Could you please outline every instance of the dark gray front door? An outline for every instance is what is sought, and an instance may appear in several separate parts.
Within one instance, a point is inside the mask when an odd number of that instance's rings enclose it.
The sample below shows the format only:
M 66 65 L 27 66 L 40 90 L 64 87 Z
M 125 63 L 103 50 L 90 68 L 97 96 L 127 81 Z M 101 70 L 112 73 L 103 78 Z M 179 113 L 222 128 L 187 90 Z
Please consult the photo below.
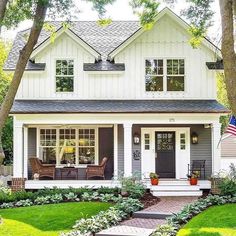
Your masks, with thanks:
M 160 177 L 161 178 L 175 178 L 175 132 L 156 132 L 156 139 L 155 137 L 156 143 L 156 172 Z

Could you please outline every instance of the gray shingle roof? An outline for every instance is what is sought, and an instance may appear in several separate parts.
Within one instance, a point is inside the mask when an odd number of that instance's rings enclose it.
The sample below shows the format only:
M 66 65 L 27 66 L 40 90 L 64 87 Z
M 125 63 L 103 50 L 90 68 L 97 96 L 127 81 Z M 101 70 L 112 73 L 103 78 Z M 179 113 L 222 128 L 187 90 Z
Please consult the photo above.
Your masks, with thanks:
M 213 70 L 223 70 L 224 69 L 223 60 L 219 60 L 215 62 L 206 62 L 206 64 L 208 68 L 208 69 Z
M 125 64 L 123 63 L 114 63 L 107 61 L 100 61 L 96 63 L 84 63 L 83 68 L 84 71 L 125 71 Z
M 29 114 L 38 113 L 36 114 L 45 113 L 226 113 L 230 111 L 215 100 L 15 100 L 15 101 L 11 110 L 12 114 Z
M 77 22 L 72 22 L 69 28 L 79 37 L 99 53 L 100 53 L 103 60 L 107 59 L 109 53 L 112 51 L 133 34 L 140 29 L 140 25 L 138 21 L 114 21 L 106 27 L 102 27 L 98 25 L 96 21 L 75 21 Z M 22 49 L 26 42 L 30 29 L 28 29 L 18 33 L 13 44 L 12 50 L 10 52 L 7 61 L 6 61 L 4 69 L 14 69 L 18 58 L 19 52 Z M 43 29 L 41 33 L 37 44 L 35 48 L 44 42 L 50 36 L 50 32 Z M 61 28 L 62 22 L 57 21 L 49 23 L 56 27 L 54 28 L 57 30 Z

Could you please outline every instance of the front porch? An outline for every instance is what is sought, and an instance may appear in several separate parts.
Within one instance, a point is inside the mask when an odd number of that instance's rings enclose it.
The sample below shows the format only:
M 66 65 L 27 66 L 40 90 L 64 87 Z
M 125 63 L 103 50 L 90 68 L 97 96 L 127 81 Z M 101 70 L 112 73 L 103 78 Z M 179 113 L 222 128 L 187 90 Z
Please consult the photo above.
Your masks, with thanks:
M 207 180 L 213 172 L 219 171 L 220 155 L 220 150 L 216 147 L 220 137 L 220 125 L 218 121 L 218 115 L 208 114 L 204 118 L 199 114 L 184 115 L 178 114 L 139 114 L 135 114 L 131 115 L 125 114 L 118 115 L 112 114 L 106 116 L 101 114 L 94 115 L 76 114 L 71 114 L 69 119 L 64 113 L 59 116 L 53 115 L 18 115 L 14 122 L 14 178 L 26 178 L 25 189 L 37 189 L 47 187 L 57 187 L 61 188 L 86 186 L 95 188 L 103 186 L 115 187 L 119 185 L 117 181 L 117 176 L 121 173 L 125 176 L 131 176 L 131 174 L 137 172 L 141 174 L 143 181 L 149 182 L 148 176 L 150 172 L 156 172 L 161 174 L 160 185 L 176 181 L 186 181 L 188 170 L 188 166 L 195 160 L 205 160 L 206 165 L 205 167 L 206 175 L 204 180 L 202 175 L 199 184 L 199 188 L 204 189 L 210 188 L 210 184 Z M 45 163 L 55 164 L 56 172 L 54 180 L 43 179 L 37 180 L 33 180 L 32 169 L 28 159 L 32 157 L 37 157 Z M 100 178 L 86 179 L 86 169 L 88 164 L 98 165 L 105 156 L 109 158 L 105 171 L 105 181 Z M 60 170 L 63 166 L 67 166 L 69 162 L 78 169 L 78 178 L 72 174 L 68 176 L 61 174 Z M 192 133 L 198 133 L 198 144 L 191 143 Z M 134 138 L 139 138 L 139 142 L 134 142 Z M 178 182 L 177 185 L 184 182 Z

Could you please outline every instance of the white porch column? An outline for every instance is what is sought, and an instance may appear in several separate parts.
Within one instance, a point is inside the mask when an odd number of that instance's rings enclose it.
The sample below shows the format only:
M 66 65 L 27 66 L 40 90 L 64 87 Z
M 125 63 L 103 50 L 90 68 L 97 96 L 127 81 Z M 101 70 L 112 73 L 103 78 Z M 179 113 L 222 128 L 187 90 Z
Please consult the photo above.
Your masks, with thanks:
M 114 145 L 113 149 L 114 153 L 114 178 L 117 179 L 118 177 L 118 124 L 114 124 L 113 131 L 114 141 Z
M 221 124 L 218 122 L 211 124 L 213 125 L 212 128 L 212 172 L 215 173 L 219 172 L 221 168 L 221 143 L 219 143 L 219 142 L 221 138 Z
M 28 180 L 28 127 L 26 126 L 24 126 L 23 131 L 23 150 L 24 160 L 23 164 L 24 166 L 23 170 L 24 174 L 24 178 L 27 178 Z
M 23 175 L 23 127 L 22 123 L 16 122 L 14 119 L 14 125 L 13 129 L 14 133 L 13 144 L 13 177 L 16 178 L 21 178 L 25 177 Z
M 128 177 L 132 175 L 132 124 L 130 123 L 125 123 L 123 124 L 124 130 L 124 176 L 127 177 Z

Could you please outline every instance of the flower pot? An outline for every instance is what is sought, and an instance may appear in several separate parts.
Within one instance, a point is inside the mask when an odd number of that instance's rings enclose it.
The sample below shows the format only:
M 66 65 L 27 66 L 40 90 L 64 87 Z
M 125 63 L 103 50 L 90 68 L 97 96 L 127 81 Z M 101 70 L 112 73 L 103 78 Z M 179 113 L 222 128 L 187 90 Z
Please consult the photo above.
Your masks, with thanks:
M 190 181 L 190 185 L 197 185 L 198 181 L 198 179 L 196 178 L 190 178 L 189 181 Z
M 159 180 L 155 178 L 151 178 L 151 184 L 154 185 L 158 185 Z

